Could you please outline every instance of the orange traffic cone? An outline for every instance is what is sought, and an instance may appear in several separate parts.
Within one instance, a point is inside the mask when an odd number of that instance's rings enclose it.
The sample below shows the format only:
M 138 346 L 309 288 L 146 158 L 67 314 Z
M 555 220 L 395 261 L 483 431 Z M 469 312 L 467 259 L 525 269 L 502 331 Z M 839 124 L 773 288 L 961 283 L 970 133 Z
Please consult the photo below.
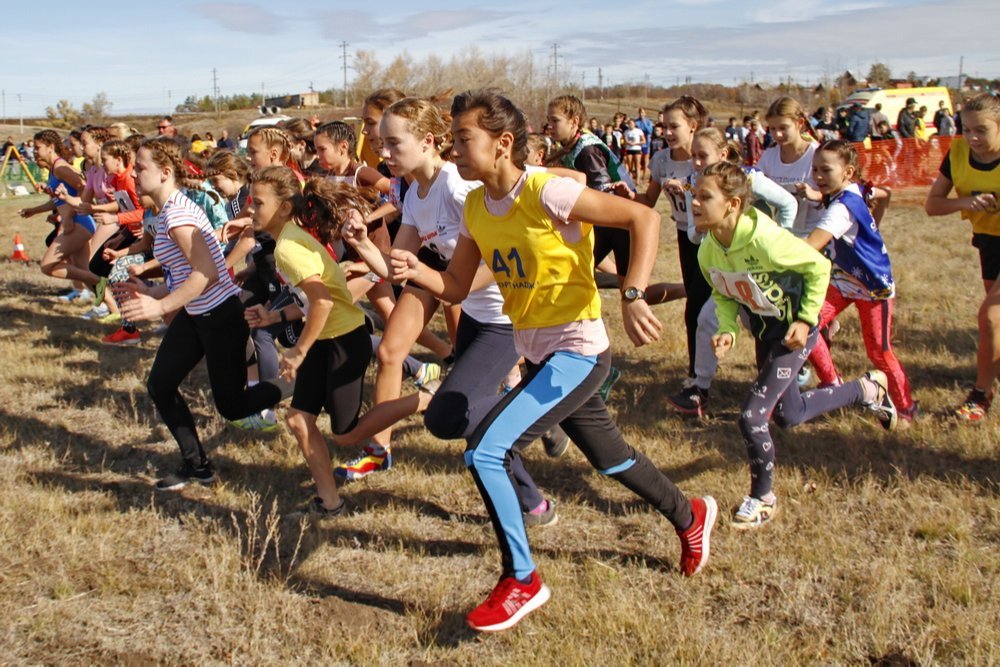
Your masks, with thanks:
M 14 239 L 14 251 L 11 257 L 12 261 L 21 261 L 26 262 L 30 261 L 29 257 L 26 255 L 20 234 L 15 234 Z

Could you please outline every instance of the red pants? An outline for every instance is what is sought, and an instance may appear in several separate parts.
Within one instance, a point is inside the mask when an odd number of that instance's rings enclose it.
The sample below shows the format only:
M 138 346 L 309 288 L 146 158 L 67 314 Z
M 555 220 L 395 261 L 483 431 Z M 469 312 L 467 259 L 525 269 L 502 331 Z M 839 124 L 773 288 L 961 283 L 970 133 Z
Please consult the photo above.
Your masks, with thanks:
M 901 365 L 892 350 L 890 341 L 893 300 L 871 301 L 850 299 L 843 296 L 837 288 L 830 284 L 820 315 L 819 328 L 825 327 L 841 312 L 853 303 L 857 308 L 867 355 L 876 368 L 887 374 L 890 396 L 897 409 L 904 412 L 910 410 L 913 405 L 909 384 Z M 816 370 L 819 381 L 825 385 L 837 381 L 838 374 L 826 343 L 821 336 L 810 356 L 809 360 Z

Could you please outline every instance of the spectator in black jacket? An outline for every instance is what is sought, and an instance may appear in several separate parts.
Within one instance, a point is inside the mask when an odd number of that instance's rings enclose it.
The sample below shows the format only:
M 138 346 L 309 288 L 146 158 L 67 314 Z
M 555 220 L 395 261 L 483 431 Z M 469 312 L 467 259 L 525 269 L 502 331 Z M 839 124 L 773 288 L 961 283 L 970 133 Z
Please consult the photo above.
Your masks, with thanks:
M 899 137 L 904 139 L 909 138 L 915 138 L 916 113 L 917 101 L 912 97 L 907 99 L 905 108 L 900 111 L 897 120 L 897 132 Z

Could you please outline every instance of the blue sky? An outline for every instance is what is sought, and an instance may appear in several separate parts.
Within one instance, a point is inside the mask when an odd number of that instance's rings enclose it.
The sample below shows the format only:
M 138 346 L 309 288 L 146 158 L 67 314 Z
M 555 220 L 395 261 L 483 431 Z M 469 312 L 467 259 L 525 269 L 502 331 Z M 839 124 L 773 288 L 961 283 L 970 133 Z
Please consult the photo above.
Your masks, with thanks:
M 104 90 L 114 104 L 114 112 L 160 111 L 190 95 L 211 94 L 213 66 L 223 94 L 260 91 L 262 82 L 269 94 L 341 87 L 340 41 L 347 40 L 350 54 L 359 49 L 372 51 L 383 65 L 405 49 L 418 60 L 433 52 L 444 58 L 477 44 L 482 53 L 533 54 L 540 67 L 548 66 L 552 43 L 559 43 L 560 69 L 595 85 L 599 66 L 606 82 L 645 81 L 667 84 L 686 78 L 730 84 L 753 76 L 758 80 L 793 79 L 814 82 L 849 68 L 866 72 L 873 61 L 886 62 L 895 74 L 957 75 L 961 55 L 966 75 L 1000 77 L 1000 43 L 994 35 L 1000 19 L 1000 3 L 995 0 L 916 1 L 912 0 L 781 0 L 738 3 L 727 0 L 634 1 L 622 4 L 587 0 L 564 2 L 513 0 L 494 6 L 462 0 L 434 3 L 391 0 L 368 4 L 303 0 L 294 3 L 173 1 L 86 3 L 51 0 L 38 7 L 29 2 L 4 3 L 4 66 L 0 74 L 7 118 L 18 116 L 18 94 L 25 115 L 39 115 L 63 97 L 78 105 Z

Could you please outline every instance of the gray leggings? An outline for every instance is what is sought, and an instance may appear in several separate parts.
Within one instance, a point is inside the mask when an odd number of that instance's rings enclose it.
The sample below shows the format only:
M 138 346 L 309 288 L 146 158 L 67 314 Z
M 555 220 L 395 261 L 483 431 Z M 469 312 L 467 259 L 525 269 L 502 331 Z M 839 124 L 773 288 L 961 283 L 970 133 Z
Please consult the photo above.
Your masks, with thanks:
M 863 403 L 864 393 L 860 380 L 834 387 L 812 390 L 801 394 L 795 377 L 816 344 L 818 330 L 813 328 L 804 348 L 791 351 L 780 341 L 772 343 L 757 341 L 756 355 L 759 373 L 751 388 L 750 393 L 742 405 L 739 425 L 748 453 L 751 471 L 751 496 L 760 499 L 772 491 L 775 460 L 774 446 L 769 431 L 769 422 L 773 412 L 775 422 L 781 427 L 792 426 L 806 422 L 820 415 L 845 406 Z

